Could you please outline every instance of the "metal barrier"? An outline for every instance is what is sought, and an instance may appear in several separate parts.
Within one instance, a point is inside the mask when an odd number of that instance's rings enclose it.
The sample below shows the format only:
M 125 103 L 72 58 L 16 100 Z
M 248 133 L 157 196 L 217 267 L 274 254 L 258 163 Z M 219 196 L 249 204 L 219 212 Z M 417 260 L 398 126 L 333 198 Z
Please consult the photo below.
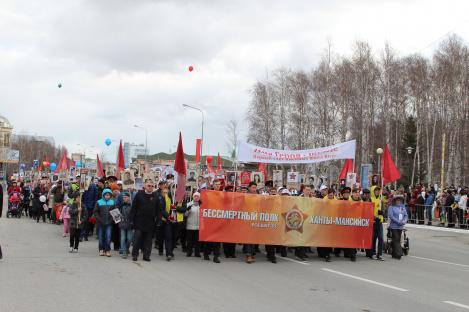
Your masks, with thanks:
M 406 206 L 409 217 L 409 223 L 442 226 L 464 229 L 469 229 L 469 223 L 467 211 L 460 208 L 454 208 L 450 206 L 444 206 L 436 205 L 435 209 L 432 205 L 420 205 L 416 204 L 412 205 Z

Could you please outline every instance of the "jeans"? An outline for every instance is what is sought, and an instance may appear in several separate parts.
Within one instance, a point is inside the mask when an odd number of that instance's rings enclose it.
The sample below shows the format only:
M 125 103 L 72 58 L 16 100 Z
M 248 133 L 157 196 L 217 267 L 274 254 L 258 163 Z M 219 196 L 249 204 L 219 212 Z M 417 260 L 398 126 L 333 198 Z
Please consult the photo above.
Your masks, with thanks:
M 425 211 L 426 217 L 428 222 L 432 222 L 432 206 L 430 205 L 426 205 L 425 207 Z
M 378 241 L 378 248 L 377 255 L 380 256 L 382 255 L 383 247 L 384 247 L 383 234 L 383 226 L 380 219 L 376 218 L 373 226 L 373 230 L 372 251 L 372 255 L 376 255 L 376 241 Z
M 111 223 L 107 225 L 98 225 L 97 229 L 98 231 L 99 246 L 99 250 L 110 251 L 111 233 L 112 227 Z
M 133 239 L 133 230 L 129 229 L 120 229 L 120 252 L 123 254 L 127 254 L 130 247 L 130 245 Z

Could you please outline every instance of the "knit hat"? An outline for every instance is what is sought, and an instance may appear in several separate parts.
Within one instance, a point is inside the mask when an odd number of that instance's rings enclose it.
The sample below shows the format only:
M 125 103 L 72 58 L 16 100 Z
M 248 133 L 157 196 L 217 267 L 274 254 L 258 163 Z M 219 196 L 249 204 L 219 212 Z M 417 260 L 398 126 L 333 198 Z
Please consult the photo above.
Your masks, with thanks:
M 120 190 L 120 187 L 117 185 L 119 184 L 113 183 L 110 185 L 110 189 L 113 191 L 118 190 Z
M 124 191 L 122 194 L 122 196 L 125 196 L 130 197 L 130 193 L 128 191 Z

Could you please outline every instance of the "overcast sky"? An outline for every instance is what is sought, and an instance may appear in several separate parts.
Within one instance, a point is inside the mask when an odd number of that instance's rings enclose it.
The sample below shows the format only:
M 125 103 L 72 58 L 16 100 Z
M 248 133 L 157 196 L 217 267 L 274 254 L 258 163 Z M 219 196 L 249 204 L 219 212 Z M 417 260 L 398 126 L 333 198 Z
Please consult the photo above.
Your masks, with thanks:
M 469 42 L 469 1 L 396 0 L 392 1 L 293 1 L 251 1 L 192 0 L 188 1 L 98 0 L 51 1 L 0 0 L 0 114 L 8 118 L 15 128 L 14 132 L 53 136 L 58 144 L 66 145 L 71 151 L 81 149 L 75 145 L 93 146 L 114 158 L 115 143 L 109 148 L 104 147 L 105 138 L 140 143 L 145 141 L 145 132 L 132 126 L 137 123 L 149 130 L 149 148 L 152 153 L 174 151 L 180 130 L 183 135 L 185 151 L 194 154 L 195 138 L 200 135 L 201 117 L 197 111 L 183 109 L 182 103 L 198 106 L 206 112 L 204 151 L 213 155 L 220 152 L 227 155 L 225 134 L 227 121 L 234 118 L 240 122 L 242 137 L 246 132 L 245 113 L 250 99 L 249 91 L 255 81 L 266 77 L 266 73 L 281 66 L 308 70 L 317 63 L 330 39 L 334 54 L 349 54 L 354 40 L 368 40 L 378 56 L 387 40 L 400 54 L 419 53 L 430 55 L 444 35 L 451 31 L 458 34 L 465 42 Z M 187 69 L 191 64 L 195 69 L 191 74 Z

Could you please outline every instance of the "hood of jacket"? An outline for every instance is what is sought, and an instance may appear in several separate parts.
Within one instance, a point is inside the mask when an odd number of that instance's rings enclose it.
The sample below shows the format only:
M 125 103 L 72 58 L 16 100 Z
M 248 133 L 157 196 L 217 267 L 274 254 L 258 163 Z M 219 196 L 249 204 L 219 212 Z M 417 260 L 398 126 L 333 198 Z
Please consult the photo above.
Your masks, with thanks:
M 114 200 L 112 198 L 112 194 L 113 195 L 111 190 L 106 188 L 107 189 L 104 189 L 102 193 L 102 197 L 98 202 L 99 205 L 114 205 Z M 111 198 L 108 200 L 107 201 L 104 197 L 105 194 L 110 194 L 111 196 Z

